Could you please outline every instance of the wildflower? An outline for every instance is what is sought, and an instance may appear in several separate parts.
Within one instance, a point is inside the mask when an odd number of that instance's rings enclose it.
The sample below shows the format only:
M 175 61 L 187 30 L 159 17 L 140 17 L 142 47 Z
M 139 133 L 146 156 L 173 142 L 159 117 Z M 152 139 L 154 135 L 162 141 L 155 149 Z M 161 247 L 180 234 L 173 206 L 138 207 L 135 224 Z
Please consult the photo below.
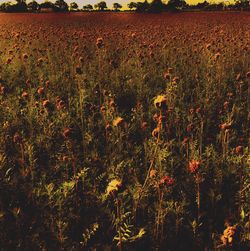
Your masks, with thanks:
M 51 103 L 49 100 L 44 100 L 42 104 L 45 109 L 50 109 L 52 104 Z
M 46 88 L 48 88 L 50 85 L 50 81 L 48 79 L 45 83 Z
M 159 186 L 163 185 L 172 186 L 173 186 L 174 182 L 174 179 L 168 176 L 165 176 L 161 178 L 159 182 Z
M 194 114 L 194 108 L 192 108 L 189 110 L 190 114 Z
M 152 132 L 152 136 L 156 138 L 158 138 L 160 132 L 160 128 L 158 127 L 156 127 Z
M 111 100 L 109 103 L 110 106 L 114 108 L 115 108 L 116 105 L 114 100 Z
M 227 110 L 229 106 L 229 102 L 227 101 L 225 101 L 223 105 L 224 109 Z
M 187 127 L 187 132 L 190 133 L 194 128 L 194 126 L 191 122 Z
M 236 77 L 237 82 L 238 81 L 241 80 L 242 76 L 241 77 L 241 73 L 238 73 Z
M 40 65 L 44 62 L 43 58 L 39 58 L 38 61 L 39 66 Z
M 153 120 L 156 122 L 158 122 L 159 118 L 158 114 L 156 112 L 153 117 Z
M 6 60 L 6 64 L 10 64 L 12 60 L 13 59 L 9 58 Z
M 149 176 L 150 178 L 154 178 L 156 175 L 157 171 L 154 169 L 153 168 L 150 172 Z
M 168 72 L 164 74 L 164 79 L 169 80 L 170 80 L 170 76 L 171 76 L 169 72 Z
M 24 53 L 26 54 L 23 54 L 23 58 L 24 60 L 28 59 L 28 54 Z
M 39 87 L 37 91 L 38 94 L 40 95 L 44 94 L 44 87 Z
M 0 84 L 0 94 L 3 94 L 1 95 L 5 94 L 6 90 L 6 88 Z
M 200 167 L 201 161 L 195 160 L 194 159 L 190 161 L 188 165 L 188 169 L 190 172 L 191 173 L 195 173 L 198 169 Z
M 31 85 L 31 82 L 28 78 L 26 81 L 26 85 L 29 86 Z
M 111 131 L 112 128 L 110 124 L 108 124 L 110 123 L 106 124 L 105 129 L 107 131 Z
M 189 141 L 189 137 L 185 137 L 183 140 L 182 144 L 184 145 L 188 143 Z
M 243 154 L 244 147 L 240 145 L 235 148 L 235 153 L 240 155 Z
M 105 106 L 101 106 L 100 111 L 100 112 L 104 114 L 106 110 Z
M 206 47 L 207 50 L 210 50 L 211 46 L 211 44 L 207 44 Z
M 69 161 L 69 157 L 65 155 L 64 155 L 62 159 L 64 163 L 65 162 L 68 162 Z
M 231 123 L 224 123 L 220 125 L 221 130 L 226 130 L 231 128 Z
M 96 46 L 99 48 L 103 47 L 104 46 L 104 42 L 102 38 L 97 38 L 96 42 Z
M 72 129 L 68 128 L 67 128 L 63 131 L 63 135 L 65 139 L 69 139 L 72 135 Z
M 159 95 L 155 98 L 154 103 L 155 107 L 158 108 L 166 107 L 167 101 L 167 99 L 165 95 Z
M 218 52 L 219 53 L 216 53 L 214 57 L 216 59 L 214 60 L 218 60 L 221 56 L 222 55 Z
M 160 124 L 164 123 L 166 120 L 166 116 L 162 115 L 160 115 L 158 120 Z
M 63 100 L 58 100 L 57 103 L 56 107 L 58 110 L 62 110 L 65 109 L 65 104 Z
M 84 61 L 83 57 L 80 57 L 79 59 L 79 63 L 83 63 Z
M 180 81 L 179 77 L 175 76 L 173 79 L 173 82 L 178 83 L 179 83 L 179 79 Z
M 21 98 L 27 99 L 28 97 L 28 93 L 24 91 L 21 96 L 23 97 Z
M 110 194 L 115 192 L 118 191 L 119 188 L 121 187 L 122 183 L 120 180 L 114 179 L 110 181 L 107 187 L 106 191 L 107 195 L 111 195 Z
M 113 122 L 113 126 L 116 127 L 120 126 L 125 123 L 124 119 L 120 117 L 117 117 Z
M 224 231 L 222 237 L 221 235 L 221 240 L 224 246 L 230 245 L 230 247 L 233 243 L 237 228 L 236 230 L 236 226 L 228 226 Z
M 133 38 L 135 38 L 136 37 L 136 33 L 132 33 L 131 36 Z

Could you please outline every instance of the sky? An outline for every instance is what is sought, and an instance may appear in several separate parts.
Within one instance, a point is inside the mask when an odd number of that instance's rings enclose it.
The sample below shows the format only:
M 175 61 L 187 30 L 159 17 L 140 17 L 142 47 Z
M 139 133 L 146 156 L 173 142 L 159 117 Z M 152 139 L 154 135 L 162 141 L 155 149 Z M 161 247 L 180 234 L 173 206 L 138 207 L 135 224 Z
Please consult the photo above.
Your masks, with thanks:
M 76 1 L 79 6 L 79 8 L 82 8 L 83 5 L 91 4 L 93 5 L 103 0 L 64 0 L 68 3 L 72 2 L 74 1 L 75 3 Z M 104 0 L 110 8 L 111 8 L 114 2 L 117 2 L 124 6 L 127 6 L 128 3 L 132 1 L 138 2 L 141 1 L 145 1 L 143 0 Z M 187 3 L 192 4 L 197 4 L 198 2 L 202 2 L 205 0 L 186 0 Z M 206 0 L 209 2 L 233 2 L 233 0 L 226 1 L 220 0 Z M 15 0 L 0 0 L 0 3 L 5 2 L 12 1 L 10 2 L 15 2 Z M 35 0 L 39 3 L 41 3 L 45 1 L 46 0 Z M 167 2 L 169 0 L 163 0 L 163 2 Z M 51 2 L 55 2 L 55 0 L 50 0 Z M 32 0 L 27 0 L 25 1 L 29 2 Z M 149 2 L 152 0 L 148 0 Z

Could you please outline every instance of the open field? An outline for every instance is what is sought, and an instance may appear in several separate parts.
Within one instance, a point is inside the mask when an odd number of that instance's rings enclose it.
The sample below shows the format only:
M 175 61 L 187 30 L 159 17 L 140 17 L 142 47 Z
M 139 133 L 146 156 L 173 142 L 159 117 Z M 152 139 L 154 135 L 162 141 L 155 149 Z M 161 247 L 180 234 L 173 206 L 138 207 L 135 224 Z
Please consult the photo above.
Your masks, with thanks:
M 0 243 L 0 251 L 18 250 L 25 251 L 44 250 L 48 251 L 65 250 L 161 250 L 165 251 L 194 250 L 249 250 L 250 232 L 249 203 L 250 199 L 249 184 L 249 129 L 250 39 L 250 13 L 211 13 L 149 14 L 108 13 L 64 14 L 0 14 Z

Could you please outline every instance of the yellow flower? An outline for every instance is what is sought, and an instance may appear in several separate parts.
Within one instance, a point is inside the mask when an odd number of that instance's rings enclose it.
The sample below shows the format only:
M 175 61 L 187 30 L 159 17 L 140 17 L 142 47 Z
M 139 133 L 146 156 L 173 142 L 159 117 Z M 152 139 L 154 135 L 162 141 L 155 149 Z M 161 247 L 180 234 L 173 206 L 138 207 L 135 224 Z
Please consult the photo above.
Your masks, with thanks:
M 107 193 L 108 195 L 114 191 L 118 191 L 119 187 L 122 185 L 121 181 L 117 180 L 118 179 L 114 179 L 110 181 L 107 187 Z
M 117 117 L 113 122 L 113 126 L 117 127 L 118 126 L 125 122 L 123 118 L 119 117 Z
M 155 107 L 157 108 L 161 108 L 161 107 L 166 105 L 167 101 L 167 99 L 165 95 L 159 95 L 155 98 L 154 103 Z

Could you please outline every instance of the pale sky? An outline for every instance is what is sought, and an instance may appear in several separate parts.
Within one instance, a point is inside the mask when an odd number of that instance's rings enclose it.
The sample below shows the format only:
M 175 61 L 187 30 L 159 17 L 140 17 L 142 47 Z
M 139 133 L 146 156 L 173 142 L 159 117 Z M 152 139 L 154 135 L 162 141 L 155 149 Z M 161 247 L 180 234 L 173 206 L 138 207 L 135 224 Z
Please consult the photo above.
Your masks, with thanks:
M 82 8 L 83 5 L 91 4 L 93 5 L 103 0 L 64 0 L 68 3 L 73 2 L 77 2 L 77 3 L 79 6 L 79 8 Z M 123 7 L 127 6 L 128 3 L 133 1 L 136 2 L 145 1 L 143 0 L 104 0 L 110 8 L 111 8 L 114 2 L 117 2 L 124 6 Z M 187 3 L 192 4 L 196 4 L 200 2 L 204 2 L 204 0 L 186 0 Z M 224 0 L 206 0 L 209 2 L 233 2 L 233 0 L 226 1 Z M 11 1 L 9 2 L 15 2 L 15 0 L 0 0 L 0 3 Z M 35 0 L 39 3 L 45 2 L 45 0 Z M 168 0 L 163 0 L 163 2 L 168 2 Z M 55 2 L 55 0 L 50 0 L 51 2 Z M 30 0 L 27 0 L 25 1 L 30 2 Z M 152 0 L 148 0 L 149 2 Z

